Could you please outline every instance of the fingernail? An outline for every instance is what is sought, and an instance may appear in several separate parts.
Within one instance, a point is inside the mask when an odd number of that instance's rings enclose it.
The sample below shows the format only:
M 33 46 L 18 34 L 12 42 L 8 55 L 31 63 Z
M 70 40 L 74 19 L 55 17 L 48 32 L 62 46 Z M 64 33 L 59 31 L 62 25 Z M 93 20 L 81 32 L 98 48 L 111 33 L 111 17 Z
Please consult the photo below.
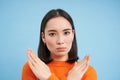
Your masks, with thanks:
M 87 61 L 88 60 L 92 59 L 91 58 L 91 57 L 88 53 L 86 56 Z
M 31 53 L 31 49 L 29 48 L 28 47 L 27 53 L 30 54 Z

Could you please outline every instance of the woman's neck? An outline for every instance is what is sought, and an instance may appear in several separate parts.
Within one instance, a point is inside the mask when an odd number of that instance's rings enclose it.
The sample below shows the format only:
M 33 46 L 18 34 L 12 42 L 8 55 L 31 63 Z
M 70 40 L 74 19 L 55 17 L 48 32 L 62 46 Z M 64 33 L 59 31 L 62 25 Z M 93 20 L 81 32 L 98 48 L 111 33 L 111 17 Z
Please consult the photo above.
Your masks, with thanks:
M 50 56 L 52 57 L 54 61 L 67 61 L 68 60 L 68 56 Z

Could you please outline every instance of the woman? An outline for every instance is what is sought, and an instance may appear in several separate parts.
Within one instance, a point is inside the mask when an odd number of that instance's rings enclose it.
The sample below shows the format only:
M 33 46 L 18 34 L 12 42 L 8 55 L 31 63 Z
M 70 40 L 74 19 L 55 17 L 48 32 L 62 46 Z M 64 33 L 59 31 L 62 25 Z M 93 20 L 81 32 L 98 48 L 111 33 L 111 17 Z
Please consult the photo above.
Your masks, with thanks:
M 50 11 L 44 16 L 44 17 L 41 24 L 40 39 L 40 41 L 38 49 L 38 57 L 36 56 L 32 50 L 33 49 L 29 49 L 27 50 L 28 62 L 24 65 L 22 73 L 22 80 L 97 80 L 97 75 L 95 69 L 91 66 L 89 65 L 90 57 L 89 55 L 86 55 L 84 59 L 78 62 L 77 47 L 76 41 L 75 30 L 74 25 L 72 19 L 69 14 L 65 11 L 61 9 L 54 9 Z

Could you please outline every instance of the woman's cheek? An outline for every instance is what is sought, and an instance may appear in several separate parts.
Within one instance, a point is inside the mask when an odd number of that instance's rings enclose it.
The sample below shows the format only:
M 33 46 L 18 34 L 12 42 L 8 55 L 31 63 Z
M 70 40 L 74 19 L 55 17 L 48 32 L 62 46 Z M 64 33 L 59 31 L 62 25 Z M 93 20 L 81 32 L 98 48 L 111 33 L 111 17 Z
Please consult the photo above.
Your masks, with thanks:
M 72 44 L 73 40 L 73 37 L 68 37 L 70 38 L 66 38 L 66 43 L 71 44 Z
M 49 50 L 51 50 L 51 48 L 54 48 L 55 44 L 55 40 L 50 38 L 49 37 L 46 41 L 46 44 Z
M 73 40 L 73 38 L 71 37 L 67 39 L 65 40 L 67 41 L 65 41 L 69 49 L 71 49 L 72 44 Z

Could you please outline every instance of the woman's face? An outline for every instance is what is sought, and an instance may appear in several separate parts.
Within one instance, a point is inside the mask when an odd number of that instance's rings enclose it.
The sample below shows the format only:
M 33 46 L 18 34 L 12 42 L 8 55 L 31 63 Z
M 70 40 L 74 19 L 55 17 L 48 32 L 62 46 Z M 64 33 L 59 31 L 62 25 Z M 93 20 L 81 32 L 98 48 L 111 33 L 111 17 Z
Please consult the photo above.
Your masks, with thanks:
M 46 25 L 45 32 L 46 33 L 42 33 L 42 39 L 43 41 L 46 45 L 50 52 L 51 56 L 53 59 L 53 60 L 57 60 L 64 61 L 68 59 L 68 52 L 70 51 L 72 44 L 74 36 L 74 30 L 72 30 L 72 27 L 68 20 L 63 17 L 55 17 L 57 18 L 53 18 L 48 21 Z

